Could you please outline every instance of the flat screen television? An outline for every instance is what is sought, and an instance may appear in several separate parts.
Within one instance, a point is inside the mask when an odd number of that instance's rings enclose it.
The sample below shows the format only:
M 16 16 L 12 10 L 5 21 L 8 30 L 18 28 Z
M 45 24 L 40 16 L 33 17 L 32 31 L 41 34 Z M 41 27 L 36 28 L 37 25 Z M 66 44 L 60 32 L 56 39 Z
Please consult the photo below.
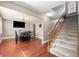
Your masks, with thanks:
M 13 27 L 18 28 L 25 28 L 25 22 L 15 21 L 13 21 Z

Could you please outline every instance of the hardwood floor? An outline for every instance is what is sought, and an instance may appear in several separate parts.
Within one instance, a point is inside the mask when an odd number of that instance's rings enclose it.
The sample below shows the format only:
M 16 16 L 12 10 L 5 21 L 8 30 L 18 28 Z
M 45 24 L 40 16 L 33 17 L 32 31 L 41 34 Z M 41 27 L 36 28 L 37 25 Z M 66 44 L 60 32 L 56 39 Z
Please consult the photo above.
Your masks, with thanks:
M 37 38 L 34 40 L 24 42 L 20 42 L 20 40 L 16 45 L 15 39 L 4 39 L 1 44 L 0 47 L 0 55 L 3 57 L 56 57 L 56 56 L 48 52 L 47 51 L 47 42 L 46 44 L 42 44 L 40 39 Z

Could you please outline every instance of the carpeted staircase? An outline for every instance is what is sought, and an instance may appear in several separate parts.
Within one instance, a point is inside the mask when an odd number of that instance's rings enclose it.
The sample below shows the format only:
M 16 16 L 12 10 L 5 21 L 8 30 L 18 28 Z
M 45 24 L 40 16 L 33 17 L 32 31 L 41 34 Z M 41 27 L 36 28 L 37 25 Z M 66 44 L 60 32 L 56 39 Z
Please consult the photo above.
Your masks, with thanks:
M 65 20 L 64 24 L 63 24 L 61 29 L 56 35 L 54 41 L 51 42 L 50 54 L 51 53 L 57 55 L 55 56 L 64 57 L 73 57 L 77 56 L 77 46 L 78 48 L 77 44 L 77 40 L 78 40 L 77 36 L 77 32 L 78 20 L 78 16 L 76 15 L 70 15 L 72 16 L 67 16 L 67 18 Z

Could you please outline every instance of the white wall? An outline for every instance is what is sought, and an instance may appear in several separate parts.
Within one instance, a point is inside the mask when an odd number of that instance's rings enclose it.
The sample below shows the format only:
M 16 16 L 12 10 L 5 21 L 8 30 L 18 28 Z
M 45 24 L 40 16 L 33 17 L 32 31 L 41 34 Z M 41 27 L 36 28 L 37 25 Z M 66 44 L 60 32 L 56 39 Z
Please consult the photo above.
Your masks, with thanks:
M 61 16 L 62 14 L 65 10 L 65 4 L 63 4 L 58 6 L 52 9 L 56 12 L 57 16 Z
M 2 18 L 0 16 L 0 34 L 2 34 Z
M 23 18 L 23 17 L 27 17 L 29 15 L 26 15 L 20 12 L 10 9 L 4 7 L 0 7 L 1 14 L 3 19 L 2 18 L 3 22 L 3 36 L 6 37 L 15 37 L 15 32 L 16 30 L 20 30 L 24 28 L 13 28 L 13 21 L 24 21 Z M 27 24 L 27 23 L 26 22 L 26 24 Z
M 49 23 L 50 23 L 48 18 L 47 17 L 43 17 L 43 38 L 42 43 L 43 43 L 48 40 L 48 33 Z
M 0 1 L 0 6 L 1 6 L 15 10 L 21 12 L 25 14 L 31 15 L 36 17 L 41 18 L 41 16 L 37 13 L 33 12 L 33 11 L 26 8 L 18 5 L 19 4 L 16 4 L 11 1 Z
M 15 31 L 24 30 L 26 31 L 31 30 L 33 31 L 33 24 L 37 25 L 36 26 L 36 37 L 41 38 L 39 39 L 43 39 L 43 31 L 42 26 L 40 29 L 39 24 L 42 24 L 41 21 L 39 23 L 38 21 L 33 23 L 31 21 L 30 26 L 28 22 L 25 22 L 25 28 L 13 28 L 13 21 L 9 20 L 4 20 L 3 23 L 3 33 L 4 35 L 2 36 L 7 37 L 15 37 Z
M 22 30 L 25 28 L 13 28 L 13 21 L 9 20 L 3 20 L 3 36 L 6 37 L 15 37 L 15 31 Z
M 43 27 L 42 20 L 40 21 L 35 22 L 36 28 L 36 37 L 37 37 L 43 40 Z M 41 27 L 39 27 L 39 24 L 41 24 Z
M 51 28 L 52 27 L 55 25 L 58 20 L 59 19 L 51 20 L 47 17 L 43 17 L 43 38 L 42 43 L 46 43 L 48 40 L 48 32 Z
M 0 14 L 0 42 L 1 44 L 2 36 L 2 19 Z
M 39 28 L 39 24 L 42 24 L 42 20 L 39 18 L 34 16 L 30 16 L 30 15 L 19 12 L 14 10 L 3 7 L 0 7 L 1 12 L 3 19 L 3 36 L 6 37 L 15 37 L 15 31 L 24 30 L 29 31 L 27 30 L 32 30 L 33 32 L 33 24 L 37 25 L 36 26 L 36 37 L 39 37 L 41 40 L 43 36 L 42 37 L 43 33 L 41 32 L 43 32 L 42 28 L 43 27 Z M 21 21 L 25 22 L 25 28 L 13 28 L 13 21 Z M 23 18 L 24 18 L 24 19 L 23 20 Z

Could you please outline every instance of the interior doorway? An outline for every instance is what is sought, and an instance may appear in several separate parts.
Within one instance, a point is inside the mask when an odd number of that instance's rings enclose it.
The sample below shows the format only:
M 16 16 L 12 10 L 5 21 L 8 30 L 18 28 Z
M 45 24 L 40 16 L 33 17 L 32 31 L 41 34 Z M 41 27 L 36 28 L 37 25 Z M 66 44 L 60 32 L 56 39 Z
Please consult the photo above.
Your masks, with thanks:
M 35 40 L 36 32 L 36 26 L 37 25 L 33 24 L 33 40 Z

